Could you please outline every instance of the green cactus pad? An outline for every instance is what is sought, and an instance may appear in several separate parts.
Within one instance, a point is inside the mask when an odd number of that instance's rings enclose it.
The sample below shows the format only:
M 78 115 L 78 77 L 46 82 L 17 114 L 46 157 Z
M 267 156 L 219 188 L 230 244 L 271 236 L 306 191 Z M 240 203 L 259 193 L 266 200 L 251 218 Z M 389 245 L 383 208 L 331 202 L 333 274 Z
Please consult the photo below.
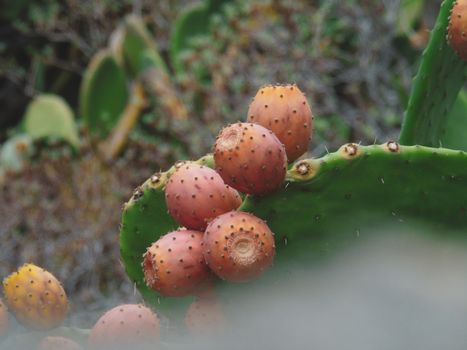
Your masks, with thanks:
M 51 94 L 43 94 L 34 98 L 27 108 L 23 119 L 25 132 L 33 139 L 48 138 L 58 138 L 66 141 L 75 148 L 79 148 L 79 142 L 78 131 L 75 122 L 73 112 L 65 100 L 59 96 Z
M 142 19 L 133 15 L 131 15 L 125 18 L 123 44 L 122 46 L 125 63 L 133 77 L 137 75 L 144 67 L 143 62 L 149 60 L 153 64 L 167 72 L 167 68 L 165 63 L 159 54 L 155 41 L 155 40 L 147 29 Z M 142 57 L 144 53 L 145 60 L 143 57 Z
M 128 101 L 128 90 L 125 75 L 123 70 L 118 64 L 111 52 L 107 50 L 102 50 L 95 55 L 92 59 L 84 74 L 80 90 L 79 102 L 80 114 L 89 129 L 91 133 L 99 135 L 103 137 L 109 133 L 117 123 Z
M 444 132 L 442 136 L 441 140 L 443 147 L 452 149 L 463 150 L 467 150 L 467 89 L 462 89 L 459 94 L 450 112 L 447 117 L 447 124 Z
M 315 258 L 335 252 L 341 245 L 350 245 L 362 238 L 373 234 L 373 228 L 388 224 L 403 228 L 422 219 L 427 220 L 435 227 L 467 227 L 467 152 L 437 149 L 420 146 L 401 146 L 391 141 L 384 145 L 360 146 L 352 144 L 343 146 L 336 152 L 317 159 L 303 160 L 293 164 L 287 174 L 287 180 L 282 189 L 271 195 L 261 198 L 247 197 L 241 208 L 264 219 L 276 234 L 277 254 L 271 275 L 285 262 L 307 264 Z M 147 301 L 162 311 L 171 313 L 186 306 L 186 299 L 160 298 L 145 286 L 141 264 L 146 247 L 167 232 L 177 227 L 166 210 L 163 187 L 171 171 L 151 177 L 138 189 L 124 208 L 120 236 L 122 258 L 127 272 Z M 212 158 L 208 156 L 201 160 L 205 164 L 212 166 Z
M 419 144 L 434 147 L 444 147 L 443 140 L 449 144 L 449 135 L 446 131 L 450 124 L 449 113 L 457 96 L 465 81 L 467 64 L 457 56 L 447 43 L 446 37 L 450 13 L 455 0 L 444 0 L 435 27 L 432 32 L 428 45 L 423 54 L 418 73 L 414 81 L 400 136 L 400 143 L 407 145 Z M 467 127 L 467 118 L 463 123 Z M 458 129 L 463 127 L 456 124 Z
M 172 63 L 177 74 L 182 74 L 185 70 L 182 60 L 182 55 L 185 50 L 189 49 L 190 45 L 190 40 L 196 36 L 202 34 L 206 34 L 209 30 L 209 23 L 210 13 L 207 7 L 202 3 L 195 3 L 194 5 L 188 6 L 180 13 L 175 22 L 171 33 L 170 48 L 170 54 Z
M 212 13 L 217 12 L 219 12 L 222 8 L 224 4 L 230 3 L 233 1 L 231 0 L 206 0 L 206 5 L 205 5 L 208 11 Z

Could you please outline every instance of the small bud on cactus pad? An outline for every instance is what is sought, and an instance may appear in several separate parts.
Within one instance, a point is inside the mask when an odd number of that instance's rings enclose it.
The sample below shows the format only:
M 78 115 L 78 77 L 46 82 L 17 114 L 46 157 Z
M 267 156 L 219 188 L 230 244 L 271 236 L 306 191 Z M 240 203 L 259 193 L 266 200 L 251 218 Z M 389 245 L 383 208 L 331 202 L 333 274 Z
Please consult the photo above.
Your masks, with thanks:
M 9 327 L 8 313 L 6 305 L 3 303 L 1 299 L 0 300 L 0 338 L 6 335 L 8 331 Z
M 274 235 L 264 221 L 254 215 L 247 213 L 234 211 L 222 215 L 213 220 L 208 226 L 205 232 L 204 239 L 204 253 L 205 259 L 209 267 L 222 279 L 232 282 L 245 282 L 253 279 L 262 274 L 265 270 L 271 266 L 275 253 Z
M 67 297 L 63 288 L 59 281 L 50 273 L 46 270 L 32 264 L 24 264 L 18 271 L 13 273 L 3 281 L 4 291 L 6 302 L 18 321 L 22 324 L 33 329 L 40 330 L 46 330 L 54 328 L 60 325 L 66 317 L 67 309 Z
M 79 344 L 72 340 L 64 337 L 58 336 L 48 336 L 44 338 L 43 338 L 39 345 L 38 350 L 83 350 L 83 349 Z
M 467 0 L 457 0 L 454 4 L 451 12 L 448 29 L 448 41 L 453 50 L 458 54 L 458 56 L 467 61 Z
M 221 306 L 214 296 L 213 298 L 199 298 L 190 305 L 185 316 L 185 323 L 189 332 L 194 335 L 200 335 L 204 336 L 220 334 L 223 330 L 225 325 L 225 317 Z
M 164 296 L 180 297 L 195 294 L 207 286 L 211 280 L 212 275 L 204 260 L 202 247 L 203 233 L 198 231 L 179 229 L 163 236 L 157 241 L 150 246 L 144 256 L 143 267 L 145 279 L 148 286 Z
M 219 174 L 211 168 L 191 162 L 186 162 L 177 166 L 175 172 L 171 175 L 165 188 L 166 203 L 169 211 L 173 218 L 182 225 L 190 229 L 199 230 L 204 230 L 208 222 L 217 216 L 226 212 L 237 209 L 241 203 L 241 198 L 236 190 L 225 184 Z
M 214 148 L 214 157 L 216 169 L 227 184 L 244 193 L 259 195 L 263 195 L 275 191 L 280 187 L 284 180 L 286 172 L 287 159 L 284 146 L 272 132 L 260 125 L 251 123 L 237 123 L 227 126 L 222 130 L 217 138 Z
M 157 315 L 148 308 L 139 304 L 125 304 L 116 307 L 108 311 L 102 316 L 99 319 L 91 330 L 89 337 L 89 345 L 93 348 L 98 349 L 129 348 L 139 348 L 139 346 L 152 344 L 153 347 L 159 341 L 160 333 L 160 323 Z
M 289 162 L 296 160 L 308 150 L 313 126 L 313 117 L 311 109 L 305 96 L 299 88 L 295 85 L 288 84 L 286 85 L 270 85 L 260 88 L 249 107 L 247 118 L 248 122 L 259 124 L 273 131 L 279 140 L 284 144 L 287 156 Z

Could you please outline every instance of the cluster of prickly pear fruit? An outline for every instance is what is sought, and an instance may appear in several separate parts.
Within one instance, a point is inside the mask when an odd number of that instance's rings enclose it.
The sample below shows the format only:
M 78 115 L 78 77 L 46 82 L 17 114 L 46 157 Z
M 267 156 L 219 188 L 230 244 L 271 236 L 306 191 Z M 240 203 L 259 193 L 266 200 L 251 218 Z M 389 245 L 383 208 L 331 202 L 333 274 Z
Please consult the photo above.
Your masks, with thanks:
M 261 88 L 252 103 L 247 122 L 240 122 L 227 126 L 220 131 L 213 148 L 214 169 L 194 162 L 178 162 L 169 173 L 164 189 L 166 206 L 169 214 L 183 227 L 163 235 L 146 249 L 142 265 L 146 285 L 163 296 L 170 297 L 197 296 L 196 301 L 190 306 L 186 315 L 186 326 L 192 330 L 210 328 L 223 317 L 220 306 L 211 292 L 214 275 L 227 282 L 240 283 L 247 282 L 259 277 L 272 265 L 275 254 L 274 234 L 264 221 L 250 213 L 237 211 L 242 202 L 239 192 L 251 195 L 264 196 L 278 190 L 283 184 L 287 170 L 288 156 L 295 160 L 308 150 L 312 127 L 312 112 L 304 95 L 296 85 L 270 85 Z

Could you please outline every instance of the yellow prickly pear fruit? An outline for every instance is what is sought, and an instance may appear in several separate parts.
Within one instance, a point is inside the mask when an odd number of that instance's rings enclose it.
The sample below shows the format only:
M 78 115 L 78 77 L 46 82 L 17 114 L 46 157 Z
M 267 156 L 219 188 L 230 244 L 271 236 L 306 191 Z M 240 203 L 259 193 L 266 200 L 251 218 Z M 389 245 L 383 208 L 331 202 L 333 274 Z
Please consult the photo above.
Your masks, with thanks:
M 4 291 L 6 302 L 12 312 L 20 323 L 35 330 L 46 330 L 54 328 L 60 325 L 64 319 L 67 311 L 67 297 L 63 288 L 59 281 L 50 273 L 44 269 L 32 264 L 25 264 L 15 272 L 3 280 Z

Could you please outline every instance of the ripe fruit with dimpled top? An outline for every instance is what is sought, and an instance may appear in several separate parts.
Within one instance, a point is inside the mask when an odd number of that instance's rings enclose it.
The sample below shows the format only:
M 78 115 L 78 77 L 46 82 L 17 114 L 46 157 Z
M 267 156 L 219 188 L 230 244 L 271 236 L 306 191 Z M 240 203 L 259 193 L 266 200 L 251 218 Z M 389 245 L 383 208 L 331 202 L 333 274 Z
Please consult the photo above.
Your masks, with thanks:
M 251 123 L 237 123 L 228 126 L 223 129 L 218 136 L 214 148 L 214 157 L 216 169 L 226 183 L 238 190 L 247 194 L 262 195 L 275 191 L 280 187 L 285 178 L 287 161 L 284 147 L 274 134 L 269 130 L 260 125 Z
M 288 161 L 291 162 L 297 159 L 307 151 L 310 143 L 313 124 L 313 117 L 311 109 L 305 96 L 301 90 L 294 84 L 288 84 L 284 85 L 268 85 L 260 88 L 249 107 L 246 121 L 259 124 L 273 131 L 279 140 L 284 144 Z
M 221 278 L 230 282 L 245 282 L 258 277 L 267 269 L 272 265 L 273 260 L 275 253 L 274 235 L 264 221 L 254 215 L 244 212 L 238 212 L 234 211 L 222 215 L 211 221 L 206 230 L 203 241 L 204 255 L 206 261 L 209 267 Z
M 124 304 L 111 309 L 101 316 L 91 330 L 88 341 L 91 348 L 100 349 L 126 348 L 151 345 L 153 347 L 158 342 L 160 334 L 160 323 L 157 315 L 148 308 L 139 304 Z
M 191 334 L 199 336 L 209 336 L 221 334 L 225 326 L 225 320 L 224 313 L 220 304 L 215 297 L 197 298 L 188 308 L 185 318 L 185 323 L 188 330 Z
M 204 260 L 202 247 L 203 233 L 199 231 L 179 229 L 171 232 L 163 236 L 149 247 L 144 256 L 143 267 L 146 284 L 164 296 L 180 297 L 194 294 L 206 287 L 211 281 L 212 275 Z
M 66 317 L 67 309 L 67 297 L 63 288 L 59 281 L 48 271 L 32 264 L 26 264 L 3 280 L 4 292 L 7 305 L 21 324 L 36 330 L 46 330 L 54 328 L 60 325 Z
M 467 0 L 457 0 L 454 4 L 451 13 L 448 28 L 448 41 L 450 45 L 457 54 L 460 57 L 464 60 L 467 60 Z
M 9 326 L 8 311 L 6 306 L 0 298 L 0 339 L 8 333 Z
M 199 230 L 204 230 L 208 222 L 217 216 L 226 212 L 237 209 L 241 203 L 241 198 L 236 190 L 225 184 L 219 174 L 211 168 L 191 162 L 185 162 L 176 167 L 175 171 L 170 177 L 165 188 L 166 203 L 169 211 L 173 218 L 182 225 L 190 229 Z
M 84 350 L 79 344 L 72 340 L 64 337 L 58 336 L 48 336 L 43 338 L 39 345 L 38 350 Z

